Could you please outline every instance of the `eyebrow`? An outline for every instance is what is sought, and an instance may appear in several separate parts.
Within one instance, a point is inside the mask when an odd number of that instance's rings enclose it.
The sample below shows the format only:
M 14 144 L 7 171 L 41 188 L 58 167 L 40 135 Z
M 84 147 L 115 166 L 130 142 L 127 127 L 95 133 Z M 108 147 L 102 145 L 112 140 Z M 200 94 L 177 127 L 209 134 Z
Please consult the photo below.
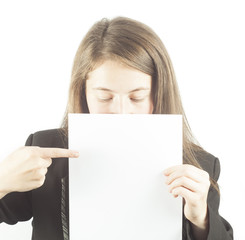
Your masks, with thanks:
M 145 91 L 150 90 L 150 88 L 141 87 L 134 89 L 128 92 L 130 93 L 143 90 Z M 112 90 L 107 88 L 101 87 L 92 88 L 95 90 L 100 90 L 110 92 L 114 92 Z

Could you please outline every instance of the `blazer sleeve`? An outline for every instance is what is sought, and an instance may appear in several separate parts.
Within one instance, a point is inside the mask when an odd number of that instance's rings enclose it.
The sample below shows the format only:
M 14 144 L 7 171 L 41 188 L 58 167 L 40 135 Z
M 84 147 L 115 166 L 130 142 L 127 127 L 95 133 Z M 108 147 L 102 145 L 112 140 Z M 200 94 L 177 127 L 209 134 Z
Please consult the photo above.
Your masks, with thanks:
M 208 207 L 209 227 L 209 231 L 207 240 L 232 240 L 233 238 L 233 230 L 231 226 L 224 218 L 219 215 L 219 210 L 218 212 L 220 201 L 220 195 L 215 188 L 211 186 L 209 190 L 207 202 Z M 220 163 L 218 159 L 219 158 L 213 158 L 213 162 L 212 160 L 208 165 L 212 162 L 212 167 L 208 168 L 202 166 L 205 171 L 209 172 L 210 178 L 211 178 L 217 182 L 220 174 Z M 191 225 L 189 221 L 183 216 L 186 232 L 186 238 L 184 239 L 190 240 L 194 240 L 194 238 L 191 232 Z
M 15 224 L 19 221 L 26 221 L 32 218 L 32 205 L 31 200 L 32 196 L 31 195 L 31 191 L 27 191 L 29 192 L 13 192 L 6 195 L 1 199 L 0 200 L 0 223 L 4 222 L 8 224 Z M 32 141 L 33 135 L 32 133 L 28 138 L 25 145 L 28 146 L 32 145 Z

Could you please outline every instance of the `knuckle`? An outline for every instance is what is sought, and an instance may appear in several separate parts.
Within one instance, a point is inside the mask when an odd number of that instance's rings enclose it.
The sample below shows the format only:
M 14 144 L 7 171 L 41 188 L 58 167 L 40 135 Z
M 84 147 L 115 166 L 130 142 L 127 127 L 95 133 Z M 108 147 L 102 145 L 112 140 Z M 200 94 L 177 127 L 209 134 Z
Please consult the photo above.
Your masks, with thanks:
M 25 147 L 23 150 L 26 157 L 26 158 L 30 159 L 35 157 L 39 154 L 37 154 L 39 147 L 33 146 L 35 147 Z
M 178 188 L 174 188 L 172 191 L 172 194 L 175 195 L 179 194 Z
M 42 175 L 42 177 L 46 177 L 44 176 L 46 175 L 48 170 L 47 169 L 46 167 L 45 167 L 41 169 L 40 172 Z
M 199 195 L 195 195 L 192 200 L 191 203 L 193 207 L 197 207 L 200 201 L 200 196 Z
M 32 152 L 28 150 L 25 152 L 25 156 L 26 160 L 32 160 L 34 157 Z
M 40 179 L 46 176 L 46 175 L 48 171 L 49 170 L 45 167 L 42 168 L 37 171 L 37 175 Z
M 39 180 L 41 181 L 37 181 L 36 188 L 38 188 L 42 186 L 43 185 L 43 181 Z
M 202 188 L 200 189 L 200 195 L 199 195 L 199 198 L 201 198 L 201 196 L 205 196 L 207 192 L 207 189 L 206 188 Z M 199 199 L 200 200 L 200 199 Z
M 45 181 L 45 177 L 40 178 L 37 182 L 37 187 L 41 187 L 44 183 Z
M 52 159 L 50 158 L 48 159 L 47 159 L 46 163 L 47 161 L 47 167 L 49 167 L 52 163 Z
M 22 146 L 18 148 L 17 151 L 22 151 L 26 149 L 28 147 L 24 146 Z
M 48 169 L 46 167 L 44 170 L 44 175 L 46 175 L 48 171 Z
M 37 169 L 35 172 L 35 177 L 38 181 L 42 179 L 44 175 L 42 169 Z
M 211 183 L 210 184 L 210 180 L 209 179 L 205 181 L 207 187 L 209 188 Z
M 59 155 L 59 151 L 58 150 L 54 148 L 53 150 L 52 148 L 52 153 L 54 156 L 58 156 Z
M 40 155 L 39 151 L 40 153 L 40 147 L 36 146 L 34 146 L 31 148 L 31 152 L 33 156 L 39 156 Z
M 209 179 L 209 173 L 203 170 L 202 169 L 203 176 L 207 179 Z
M 43 161 L 40 157 L 36 162 L 36 168 L 39 169 L 43 167 Z
M 40 147 L 38 146 L 32 146 L 31 148 L 35 151 L 39 151 Z
M 168 191 L 171 192 L 173 187 L 172 186 L 168 186 Z
M 185 177 L 183 176 L 180 177 L 175 180 L 175 186 L 184 185 L 185 181 Z
M 181 176 L 180 179 L 181 182 L 184 183 L 185 183 L 187 179 L 186 178 L 185 176 Z
M 189 164 L 185 164 L 183 170 L 184 173 L 186 174 L 190 174 L 192 172 L 193 166 Z
M 190 175 L 191 173 L 191 171 L 189 167 L 187 167 L 183 170 L 183 174 L 186 176 Z
M 167 183 L 170 184 L 174 181 L 175 178 L 172 176 L 171 176 L 167 178 Z

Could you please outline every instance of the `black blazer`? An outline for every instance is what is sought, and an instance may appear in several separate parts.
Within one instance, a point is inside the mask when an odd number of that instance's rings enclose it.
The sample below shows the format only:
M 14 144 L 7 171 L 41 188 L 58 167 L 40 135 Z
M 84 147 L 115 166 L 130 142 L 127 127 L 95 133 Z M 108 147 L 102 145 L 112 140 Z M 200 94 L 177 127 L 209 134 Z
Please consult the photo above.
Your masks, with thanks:
M 20 221 L 27 221 L 33 217 L 32 223 L 33 229 L 32 240 L 64 240 L 69 239 L 69 235 L 68 231 L 69 227 L 69 216 L 68 181 L 68 158 L 61 158 L 59 159 L 53 159 L 53 162 L 48 171 L 45 182 L 42 187 L 28 192 L 16 192 L 10 193 L 0 200 L 0 223 L 3 222 L 10 224 L 14 224 Z M 220 216 L 218 212 L 220 197 L 216 190 L 210 186 L 208 197 L 209 231 L 208 240 L 224 240 L 233 239 L 233 230 L 229 223 Z M 68 141 L 60 129 L 53 129 L 51 130 L 41 131 L 30 135 L 25 143 L 28 146 L 53 147 L 66 148 L 68 147 Z M 210 177 L 217 181 L 220 173 L 220 167 L 219 160 L 210 154 L 206 153 L 199 153 L 197 156 L 199 162 L 203 169 L 209 173 Z M 191 232 L 190 222 L 185 218 L 183 213 L 183 239 L 193 239 Z

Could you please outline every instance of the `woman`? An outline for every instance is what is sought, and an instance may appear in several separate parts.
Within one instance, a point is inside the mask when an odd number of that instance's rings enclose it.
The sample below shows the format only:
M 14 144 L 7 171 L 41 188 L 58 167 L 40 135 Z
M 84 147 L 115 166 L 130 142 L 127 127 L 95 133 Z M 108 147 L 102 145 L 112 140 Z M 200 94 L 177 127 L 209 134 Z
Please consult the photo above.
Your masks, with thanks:
M 0 222 L 5 222 L 11 224 L 33 218 L 33 239 L 68 239 L 69 235 L 68 228 L 68 157 L 76 157 L 78 153 L 67 149 L 68 128 L 67 119 L 68 113 L 120 113 L 175 114 L 183 114 L 183 165 L 171 167 L 165 170 L 166 180 L 170 192 L 174 197 L 182 196 L 184 200 L 183 223 L 183 239 L 233 239 L 233 232 L 231 226 L 218 214 L 219 200 L 219 192 L 217 182 L 220 171 L 219 160 L 202 149 L 192 135 L 184 113 L 173 68 L 167 52 L 159 37 L 146 25 L 128 18 L 119 17 L 111 20 L 103 19 L 95 24 L 89 31 L 81 43 L 76 54 L 72 72 L 67 109 L 61 128 L 38 132 L 29 136 L 26 143 L 27 147 L 23 147 L 14 152 L 1 163 L 0 170 Z

